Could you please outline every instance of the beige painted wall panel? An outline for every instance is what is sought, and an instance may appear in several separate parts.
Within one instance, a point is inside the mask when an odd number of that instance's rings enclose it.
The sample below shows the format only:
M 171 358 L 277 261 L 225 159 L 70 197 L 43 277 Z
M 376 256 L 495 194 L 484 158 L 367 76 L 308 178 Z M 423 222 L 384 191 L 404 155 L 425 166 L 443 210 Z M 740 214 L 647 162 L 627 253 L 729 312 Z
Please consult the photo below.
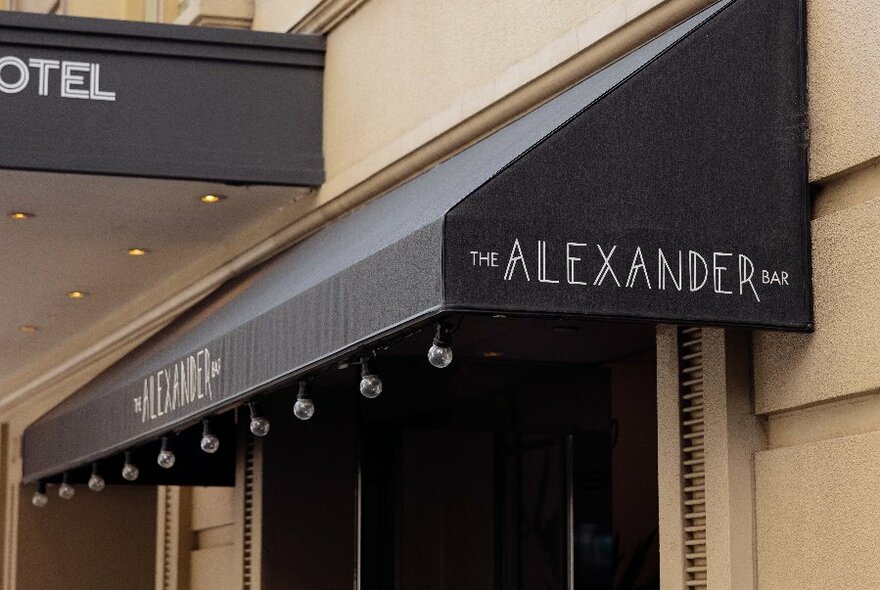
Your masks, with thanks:
M 17 507 L 18 525 L 16 590 L 154 590 L 154 576 L 156 509 L 156 488 L 151 486 L 109 486 L 100 493 L 91 492 L 84 486 L 77 486 L 76 496 L 68 501 L 60 499 L 54 486 L 49 488 L 49 505 L 43 509 L 34 508 L 30 501 L 36 486 L 21 486 L 21 503 Z
M 197 531 L 229 524 L 235 521 L 233 509 L 234 505 L 233 500 L 234 488 L 228 487 L 192 487 L 192 530 Z
M 232 545 L 228 545 L 193 551 L 191 555 L 191 577 L 190 590 L 233 590 L 236 586 L 236 579 L 233 568 L 235 556 Z
M 811 179 L 820 179 L 880 156 L 880 115 L 877 108 L 880 101 L 880 2 L 876 0 L 808 0 L 808 63 L 811 128 Z
M 873 163 L 863 166 L 854 173 L 841 175 L 815 187 L 817 191 L 814 200 L 813 217 L 818 218 L 862 203 L 880 194 L 880 158 Z
M 792 446 L 851 435 L 876 431 L 880 431 L 880 392 L 858 396 L 851 396 L 842 400 L 824 403 L 792 411 L 772 414 L 767 419 L 770 448 Z
M 681 444 L 679 362 L 677 326 L 661 325 L 657 327 L 657 374 L 658 469 L 660 569 L 662 590 L 678 590 L 685 587 L 685 557 L 683 549 L 684 530 L 683 526 Z
M 370 0 L 329 35 L 325 79 L 325 153 L 328 177 L 332 177 L 439 113 L 468 91 L 486 84 L 517 62 L 538 51 L 555 38 L 612 5 L 618 5 L 623 23 L 626 3 L 621 0 L 449 0 L 442 2 L 426 0 Z
M 865 590 L 880 588 L 880 504 L 877 500 L 877 491 L 880 487 L 880 433 L 875 432 L 793 447 L 761 452 L 756 455 L 757 518 L 758 524 L 758 580 L 760 590 L 827 590 L 832 589 Z
M 880 389 L 880 291 L 880 186 L 874 186 L 875 198 L 862 204 L 819 218 L 813 222 L 813 252 L 816 331 L 812 334 L 756 332 L 754 338 L 756 405 L 757 413 L 769 413 L 829 399 Z
M 75 16 L 144 21 L 144 0 L 67 0 L 65 15 Z
M 6 5 L 18 11 L 27 12 L 48 13 L 55 5 L 58 0 L 6 0 Z

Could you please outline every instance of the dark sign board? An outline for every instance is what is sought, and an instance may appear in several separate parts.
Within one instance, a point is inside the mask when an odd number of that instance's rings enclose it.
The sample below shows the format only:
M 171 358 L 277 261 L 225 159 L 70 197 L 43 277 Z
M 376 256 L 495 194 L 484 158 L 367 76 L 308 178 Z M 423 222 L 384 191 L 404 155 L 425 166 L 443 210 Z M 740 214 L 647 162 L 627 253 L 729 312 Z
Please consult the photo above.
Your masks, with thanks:
M 260 33 L 0 12 L 0 168 L 203 180 L 245 184 L 318 185 L 323 181 L 322 140 L 322 81 L 325 42 L 321 37 Z
M 24 477 L 33 480 L 140 445 L 255 395 L 287 384 L 314 370 L 376 348 L 381 342 L 455 312 L 728 325 L 805 331 L 812 328 L 808 192 L 806 174 L 803 8 L 802 0 L 722 0 L 441 164 L 335 222 L 211 296 L 27 429 L 24 439 Z

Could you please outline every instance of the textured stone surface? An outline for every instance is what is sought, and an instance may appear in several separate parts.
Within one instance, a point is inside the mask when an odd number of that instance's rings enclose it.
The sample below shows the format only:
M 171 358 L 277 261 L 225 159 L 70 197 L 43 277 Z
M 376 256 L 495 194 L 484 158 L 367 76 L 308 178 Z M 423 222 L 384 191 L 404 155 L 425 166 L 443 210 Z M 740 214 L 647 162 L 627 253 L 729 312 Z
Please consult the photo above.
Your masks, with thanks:
M 754 336 L 756 411 L 763 414 L 830 399 L 880 389 L 880 260 L 880 186 L 875 186 L 877 197 L 859 205 L 819 218 L 813 222 L 813 250 L 815 313 L 816 331 L 812 334 L 756 332 Z
M 509 67 L 538 51 L 555 38 L 614 4 L 625 4 L 619 0 L 509 1 L 474 2 L 469 0 L 452 0 L 444 2 L 413 2 L 409 0 L 372 0 L 363 5 L 354 16 L 343 22 L 328 38 L 327 68 L 325 74 L 325 153 L 328 178 L 353 165 L 430 118 L 464 95 L 498 76 Z
M 880 118 L 877 108 L 880 98 L 880 4 L 875 0 L 807 0 L 808 12 L 808 69 L 810 98 L 811 144 L 811 180 L 819 180 L 874 158 L 880 156 Z
M 824 590 L 835 589 L 864 590 L 880 588 L 880 560 L 877 555 L 880 544 L 880 505 L 877 501 L 877 490 L 880 486 L 880 434 L 876 432 L 758 453 L 756 459 L 757 520 L 758 528 L 758 581 L 760 590 Z

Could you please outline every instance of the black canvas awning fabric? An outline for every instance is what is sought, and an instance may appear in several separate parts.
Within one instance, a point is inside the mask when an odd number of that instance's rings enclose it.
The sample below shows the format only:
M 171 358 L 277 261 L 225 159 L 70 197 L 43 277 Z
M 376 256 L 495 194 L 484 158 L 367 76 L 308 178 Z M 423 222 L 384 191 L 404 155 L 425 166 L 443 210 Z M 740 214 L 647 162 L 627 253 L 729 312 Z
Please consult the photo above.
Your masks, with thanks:
M 806 330 L 812 327 L 806 181 L 803 10 L 801 0 L 723 0 L 440 165 L 343 218 L 218 292 L 31 426 L 24 435 L 24 479 L 31 482 L 109 456 L 284 383 L 436 315 L 452 311 L 608 318 Z

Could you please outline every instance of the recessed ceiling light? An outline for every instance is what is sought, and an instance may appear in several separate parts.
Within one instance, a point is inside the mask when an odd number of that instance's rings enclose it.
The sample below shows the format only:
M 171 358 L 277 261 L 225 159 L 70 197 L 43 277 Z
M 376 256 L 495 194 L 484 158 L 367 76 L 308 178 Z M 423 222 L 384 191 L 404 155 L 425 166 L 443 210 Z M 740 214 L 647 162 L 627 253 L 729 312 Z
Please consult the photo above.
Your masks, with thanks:
M 34 217 L 33 214 L 21 211 L 9 212 L 8 217 L 14 220 L 24 220 L 29 219 Z
M 212 194 L 207 194 L 200 197 L 200 201 L 207 204 L 211 204 L 216 203 L 226 198 L 226 197 L 222 195 Z
M 131 256 L 143 256 L 149 252 L 148 250 L 142 248 L 138 248 L 137 247 L 133 248 L 129 248 L 127 253 Z
M 81 299 L 85 298 L 88 294 L 87 292 L 76 290 L 75 290 L 68 293 L 68 297 L 72 299 Z
M 34 325 L 23 325 L 18 328 L 19 332 L 26 334 L 32 334 L 36 333 L 39 329 L 39 327 Z

